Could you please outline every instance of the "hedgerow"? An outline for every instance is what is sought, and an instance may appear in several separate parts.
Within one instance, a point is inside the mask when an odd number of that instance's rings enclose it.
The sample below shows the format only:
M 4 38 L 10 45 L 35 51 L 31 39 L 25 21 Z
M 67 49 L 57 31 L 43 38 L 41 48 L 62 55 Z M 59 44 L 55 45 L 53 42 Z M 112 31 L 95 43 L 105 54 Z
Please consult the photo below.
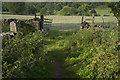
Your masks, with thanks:
M 116 28 L 114 29 L 106 29 L 106 30 L 104 33 L 101 29 L 100 31 L 91 32 L 91 30 L 87 30 L 79 31 L 75 34 L 72 35 L 69 39 L 67 45 L 68 43 L 70 44 L 66 46 L 69 48 L 65 50 L 68 50 L 66 51 L 68 55 L 68 56 L 65 61 L 65 65 L 67 66 L 67 70 L 75 72 L 81 78 L 118 78 L 120 69 L 118 63 L 118 54 L 120 51 L 119 49 L 118 51 L 118 29 Z
M 77 32 L 60 33 L 57 31 L 49 31 L 46 35 L 41 32 L 35 31 L 37 32 L 30 33 L 27 35 L 21 35 L 17 34 L 16 36 L 11 39 L 6 39 L 6 37 L 3 38 L 3 61 L 3 78 L 43 78 L 54 77 L 55 79 L 54 69 L 52 68 L 55 68 L 54 63 L 56 59 L 56 58 L 61 61 L 64 61 L 65 70 L 72 73 L 69 74 L 74 75 L 71 77 L 76 77 L 75 75 L 80 78 L 119 78 L 120 68 L 119 69 L 118 55 L 120 52 L 120 46 L 118 46 L 119 39 L 118 38 L 118 29 L 116 26 L 114 29 L 110 28 L 107 29 L 106 28 L 104 32 L 101 28 L 99 31 L 93 30 L 92 32 L 91 29 L 87 30 L 87 29 L 82 30 L 78 30 Z M 66 75 L 70 75 L 68 74 L 63 74 Z M 72 76 L 67 76 L 70 77 Z

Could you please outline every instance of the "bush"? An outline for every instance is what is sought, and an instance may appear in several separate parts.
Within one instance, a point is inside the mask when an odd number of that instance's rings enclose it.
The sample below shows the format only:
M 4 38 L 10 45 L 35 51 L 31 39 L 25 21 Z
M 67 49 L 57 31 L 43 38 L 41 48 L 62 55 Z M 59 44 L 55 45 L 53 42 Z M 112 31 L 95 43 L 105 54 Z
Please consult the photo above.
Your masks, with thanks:
M 50 77 L 52 75 L 48 69 L 49 69 L 48 66 L 50 66 L 52 64 L 51 60 L 47 60 L 49 59 L 46 55 L 44 49 L 44 35 L 40 32 L 36 32 L 34 33 L 30 33 L 27 35 L 23 37 L 18 34 L 14 37 L 12 39 L 6 40 L 5 36 L 2 40 L 7 42 L 3 42 L 3 53 L 2 60 L 3 68 L 2 72 L 3 70 L 3 76 L 1 77 L 6 78 L 32 78 L 36 77 L 34 78 L 40 77 L 38 78 Z M 32 75 L 34 76 L 31 76 Z
M 78 31 L 77 33 L 72 35 L 67 42 L 66 45 L 68 49 L 66 49 L 67 51 L 68 56 L 65 61 L 66 66 L 68 71 L 72 71 L 76 73 L 81 78 L 118 78 L 120 69 L 118 65 L 118 54 L 120 51 L 120 50 L 117 49 L 118 45 L 117 46 L 118 40 L 118 33 L 117 28 L 113 29 L 106 29 L 106 32 L 99 31 L 95 31 L 94 34 L 89 30 Z
M 8 26 L 2 26 L 2 32 L 9 32 L 10 31 L 10 27 Z

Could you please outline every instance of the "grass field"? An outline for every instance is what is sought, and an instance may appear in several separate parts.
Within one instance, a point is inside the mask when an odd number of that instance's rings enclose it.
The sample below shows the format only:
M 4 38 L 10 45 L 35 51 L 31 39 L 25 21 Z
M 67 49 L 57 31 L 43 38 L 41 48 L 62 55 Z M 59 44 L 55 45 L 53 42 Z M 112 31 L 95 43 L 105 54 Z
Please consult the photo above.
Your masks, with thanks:
M 81 18 L 81 16 L 57 16 L 52 15 L 48 16 L 45 16 L 45 18 L 53 19 L 53 21 L 51 27 L 52 30 L 57 30 L 64 31 L 62 30 L 67 31 L 76 30 L 80 28 Z M 96 16 L 95 19 L 95 24 L 105 25 L 109 25 L 110 27 L 111 24 L 116 25 L 117 21 L 117 19 L 113 16 L 104 17 L 100 16 Z M 1 18 L 6 19 L 14 18 L 19 19 L 30 19 L 34 18 L 34 15 L 9 15 L 5 14 L 1 16 L 3 17 Z M 84 20 L 89 18 L 89 19 L 93 17 L 90 16 L 86 16 L 85 15 Z M 90 21 L 86 21 L 90 23 L 92 22 Z M 103 24 L 103 20 L 104 18 L 104 22 Z M 39 17 L 41 16 L 36 16 Z
M 114 14 L 109 12 L 111 11 L 109 10 L 96 10 L 97 14 L 103 16 L 103 15 L 107 15 L 114 16 Z
M 52 15 L 54 16 L 51 15 L 49 16 L 45 16 L 45 18 L 49 18 L 53 19 L 53 23 L 80 23 L 81 21 L 81 16 L 56 16 Z M 8 19 L 12 18 L 21 19 L 30 19 L 34 18 L 34 15 L 11 15 L 3 14 L 2 17 L 2 19 Z M 114 16 L 111 16 L 107 17 L 103 17 L 105 22 L 117 22 L 117 20 Z M 99 23 L 97 22 L 104 22 L 102 20 L 102 16 L 96 16 L 95 18 L 95 22 Z M 85 20 L 87 18 L 93 18 L 90 16 L 85 16 Z M 39 17 L 41 16 L 36 16 Z

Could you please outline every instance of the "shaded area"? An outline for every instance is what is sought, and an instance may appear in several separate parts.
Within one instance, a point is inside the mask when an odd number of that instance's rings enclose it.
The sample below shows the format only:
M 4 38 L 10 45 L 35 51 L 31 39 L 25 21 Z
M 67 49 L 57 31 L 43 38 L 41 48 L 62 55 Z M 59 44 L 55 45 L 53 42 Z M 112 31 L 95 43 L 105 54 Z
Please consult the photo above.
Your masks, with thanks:
M 68 71 L 66 68 L 65 64 L 64 63 L 67 56 L 66 55 L 65 50 L 61 49 L 59 50 L 55 50 L 48 53 L 48 56 L 52 58 L 51 59 L 55 60 L 54 61 L 54 72 L 55 78 L 78 78 L 78 76 L 73 72 Z

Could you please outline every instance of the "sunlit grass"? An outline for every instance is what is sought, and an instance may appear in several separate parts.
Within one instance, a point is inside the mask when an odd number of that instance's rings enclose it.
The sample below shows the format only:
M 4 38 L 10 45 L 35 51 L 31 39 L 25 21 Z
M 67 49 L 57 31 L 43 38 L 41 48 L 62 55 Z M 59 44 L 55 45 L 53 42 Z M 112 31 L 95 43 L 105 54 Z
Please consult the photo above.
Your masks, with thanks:
M 48 16 L 44 16 L 44 17 L 49 19 L 53 19 L 52 23 L 50 27 L 50 29 L 54 30 L 65 31 L 71 31 L 80 29 L 81 18 L 83 17 L 79 16 L 61 16 L 52 15 Z M 94 20 L 95 24 L 96 24 L 105 25 L 109 25 L 113 24 L 113 25 L 117 23 L 117 21 L 116 17 L 112 16 L 104 17 L 106 16 L 102 17 L 104 16 L 95 16 L 95 22 Z M 2 18 L 5 19 L 9 19 L 13 18 L 20 19 L 33 19 L 35 16 L 33 15 L 12 15 L 2 14 Z M 84 20 L 88 19 L 92 19 L 92 16 L 86 16 L 85 15 Z M 91 25 L 92 21 L 91 21 L 86 21 L 89 22 Z M 104 24 L 103 23 L 103 18 L 104 20 Z M 40 16 L 37 16 L 38 17 L 40 18 Z

